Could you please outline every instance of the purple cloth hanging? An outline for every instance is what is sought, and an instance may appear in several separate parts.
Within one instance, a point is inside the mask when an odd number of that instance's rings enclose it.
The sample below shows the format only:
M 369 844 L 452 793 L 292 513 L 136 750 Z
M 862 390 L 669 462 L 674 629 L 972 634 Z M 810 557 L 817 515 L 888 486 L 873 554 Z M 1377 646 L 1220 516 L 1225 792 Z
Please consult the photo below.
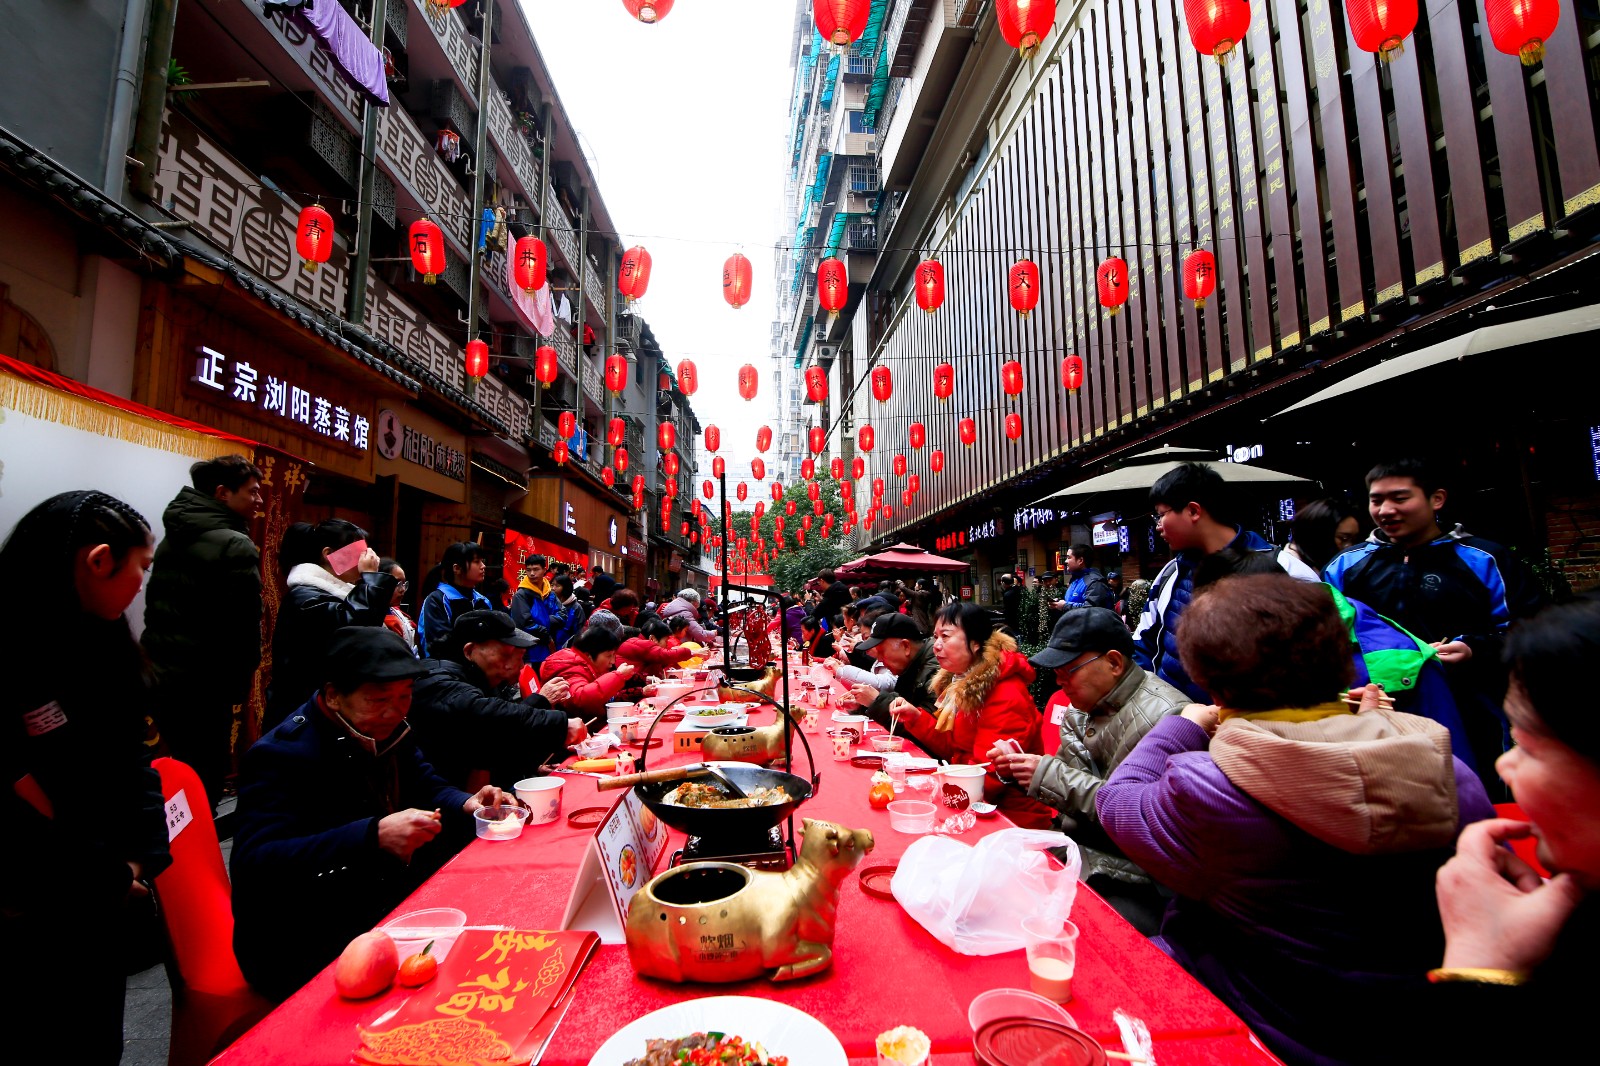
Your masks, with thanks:
M 379 106 L 390 106 L 383 54 L 345 9 L 335 0 L 311 0 L 294 9 L 293 17 L 320 41 L 320 46 L 330 57 L 346 82 Z

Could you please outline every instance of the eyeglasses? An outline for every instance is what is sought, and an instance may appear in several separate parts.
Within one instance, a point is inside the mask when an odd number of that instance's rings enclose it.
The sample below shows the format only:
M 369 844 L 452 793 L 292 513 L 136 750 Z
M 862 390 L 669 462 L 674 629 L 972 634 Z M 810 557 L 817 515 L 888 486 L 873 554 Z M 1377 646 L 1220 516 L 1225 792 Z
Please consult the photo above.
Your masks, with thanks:
M 400 592 L 406 591 L 409 587 L 409 581 L 405 580 L 397 582 L 396 590 Z
M 1163 522 L 1164 518 L 1175 512 L 1168 510 L 1166 511 L 1156 511 L 1152 512 L 1151 517 L 1155 525 L 1159 526 Z
M 1068 677 L 1090 664 L 1104 657 L 1102 652 L 1077 665 L 1072 667 L 1066 671 Z

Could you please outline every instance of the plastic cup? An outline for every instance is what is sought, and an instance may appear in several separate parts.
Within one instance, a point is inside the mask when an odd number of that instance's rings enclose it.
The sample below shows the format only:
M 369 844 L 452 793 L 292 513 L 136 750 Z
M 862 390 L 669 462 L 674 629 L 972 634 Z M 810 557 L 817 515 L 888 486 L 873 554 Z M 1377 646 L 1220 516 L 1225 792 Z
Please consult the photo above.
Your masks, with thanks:
M 464 911 L 453 908 L 433 908 L 403 913 L 380 927 L 394 942 L 402 960 L 421 951 L 431 940 L 434 945 L 429 954 L 442 962 L 465 926 L 467 917 Z
M 889 778 L 894 792 L 898 794 L 905 790 L 907 782 L 907 765 L 906 756 L 900 753 L 886 755 L 884 769 Z
M 801 726 L 805 733 L 814 734 L 818 731 L 819 715 L 815 709 L 807 709 L 803 714 Z
M 832 745 L 833 754 L 836 761 L 849 761 L 853 754 L 853 748 L 857 739 L 855 731 L 847 729 L 830 729 L 827 734 Z
M 1022 926 L 1032 991 L 1037 994 L 1056 1003 L 1068 1002 L 1072 997 L 1071 981 L 1075 970 L 1075 951 L 1078 929 L 1071 921 L 1045 916 L 1033 916 L 1023 921 Z

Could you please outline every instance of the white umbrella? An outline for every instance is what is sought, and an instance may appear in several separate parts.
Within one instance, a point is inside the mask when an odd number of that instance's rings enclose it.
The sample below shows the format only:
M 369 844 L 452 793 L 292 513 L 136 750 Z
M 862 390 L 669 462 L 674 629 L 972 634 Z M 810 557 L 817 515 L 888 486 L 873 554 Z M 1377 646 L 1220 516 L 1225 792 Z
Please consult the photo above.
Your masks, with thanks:
M 1224 481 L 1233 484 L 1259 485 L 1278 484 L 1313 484 L 1309 479 L 1249 464 L 1208 461 L 1199 457 L 1215 453 L 1200 453 L 1192 449 L 1161 448 L 1134 456 L 1129 464 L 1118 469 L 1054 491 L 1034 502 L 1035 506 L 1054 500 L 1118 492 L 1147 491 L 1163 476 L 1187 462 L 1199 462 L 1215 471 Z

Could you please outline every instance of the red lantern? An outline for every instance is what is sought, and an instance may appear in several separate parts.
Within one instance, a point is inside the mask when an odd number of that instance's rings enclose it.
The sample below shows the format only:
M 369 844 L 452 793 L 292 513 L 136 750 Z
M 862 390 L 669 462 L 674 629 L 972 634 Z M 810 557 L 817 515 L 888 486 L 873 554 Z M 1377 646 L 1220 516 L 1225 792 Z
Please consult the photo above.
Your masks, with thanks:
M 940 449 L 935 449 L 930 453 L 929 462 L 931 472 L 935 474 L 942 473 L 945 465 L 945 457 L 944 452 Z
M 677 492 L 678 486 L 675 478 L 665 478 L 662 484 L 663 495 L 669 499 L 674 498 Z M 664 511 L 668 507 L 664 503 L 663 507 Z
M 871 0 L 813 0 L 813 11 L 815 24 L 823 39 L 841 48 L 847 47 L 858 39 L 865 30 L 871 10 Z
M 903 506 L 908 509 L 912 507 L 914 502 L 914 494 L 909 488 L 902 492 L 901 497 Z
M 971 418 L 964 418 L 959 421 L 958 431 L 959 438 L 962 444 L 969 447 L 976 443 L 976 427 L 975 420 Z
M 625 443 L 626 425 L 624 420 L 619 417 L 614 417 L 608 422 L 607 439 L 607 444 L 613 447 L 621 446 Z
M 670 451 L 674 448 L 676 441 L 676 433 L 675 424 L 668 422 L 660 422 L 658 426 L 658 448 L 664 452 Z
M 943 264 L 930 258 L 918 264 L 915 273 L 915 293 L 917 305 L 930 314 L 937 310 L 944 303 L 945 293 L 945 274 Z
M 756 436 L 756 446 L 759 452 L 763 453 L 769 449 L 772 441 L 772 431 L 769 426 L 762 425 L 758 430 Z
M 1248 0 L 1184 0 L 1185 18 L 1192 43 L 1201 54 L 1223 57 L 1238 43 L 1243 40 L 1249 28 L 1251 16 Z
M 843 480 L 845 472 L 845 467 L 844 460 L 840 457 L 834 457 L 829 463 L 830 476 L 837 481 Z
M 437 276 L 447 268 L 447 262 L 443 235 L 440 227 L 429 219 L 421 218 L 412 223 L 409 229 L 409 245 L 411 258 L 414 269 L 423 276 L 424 283 L 429 285 L 436 284 Z
M 646 480 L 642 474 L 635 474 L 631 481 L 630 487 L 632 492 L 635 496 L 642 495 L 646 485 Z M 619 473 L 625 472 L 625 467 L 619 469 Z
M 764 460 L 758 457 L 751 460 L 751 476 L 757 480 L 764 480 L 766 471 Z
M 723 294 L 725 300 L 735 309 L 739 309 L 749 300 L 752 283 L 752 264 L 743 254 L 736 253 L 725 261 L 722 278 Z
M 1022 435 L 1022 419 L 1020 414 L 1014 412 L 1006 415 L 1004 425 L 1007 438 L 1014 441 L 1020 439 Z
M 1069 395 L 1076 395 L 1084 380 L 1084 363 L 1081 357 L 1071 353 L 1063 359 L 1061 370 L 1062 382 Z
M 825 507 L 823 501 L 818 499 L 813 502 L 813 513 L 818 516 L 824 515 L 825 511 Z
M 1100 303 L 1107 308 L 1110 315 L 1117 314 L 1128 298 L 1128 270 L 1126 262 L 1121 258 L 1112 256 L 1102 261 L 1097 270 L 1097 285 Z
M 331 215 L 317 203 L 302 208 L 298 217 L 296 244 L 297 252 L 302 259 L 302 269 L 308 272 L 314 272 L 319 264 L 327 263 L 333 248 L 334 225 Z
M 1213 253 L 1205 249 L 1197 249 L 1186 256 L 1183 265 L 1183 284 L 1185 297 L 1194 301 L 1195 308 L 1203 308 L 1207 298 L 1214 292 L 1216 265 Z
M 680 537 L 687 537 L 690 533 L 689 523 L 685 521 L 680 523 Z
M 632 16 L 642 23 L 652 24 L 669 14 L 676 0 L 623 0 L 624 6 Z
M 1056 0 L 998 0 L 996 7 L 997 20 L 1004 38 L 1010 46 L 1019 49 L 1025 58 L 1035 50 L 1053 26 L 1056 13 Z
M 953 392 L 954 369 L 950 363 L 941 363 L 934 368 L 934 391 L 937 398 L 941 401 L 949 400 Z
M 696 366 L 692 360 L 686 359 L 680 361 L 677 368 L 677 376 L 679 389 L 685 397 L 692 397 L 698 390 L 698 374 Z
M 576 417 L 574 412 L 564 411 L 558 415 L 558 436 L 562 439 L 571 439 L 576 433 Z
M 892 373 L 887 366 L 880 365 L 872 369 L 870 377 L 872 395 L 879 403 L 886 402 L 890 399 L 893 390 Z
M 705 498 L 709 500 L 713 498 L 715 493 L 715 487 L 712 480 L 706 479 L 703 483 L 702 488 L 702 492 Z
M 556 379 L 558 374 L 559 358 L 555 348 L 547 346 L 541 346 L 535 352 L 535 377 L 541 387 L 548 388 Z
M 743 364 L 738 371 L 738 390 L 741 397 L 747 401 L 753 400 L 757 394 L 759 377 L 757 369 L 753 365 Z
M 1027 316 L 1036 306 L 1039 298 L 1039 269 L 1033 261 L 1024 259 L 1017 262 L 1010 269 L 1008 276 L 1008 295 L 1011 307 L 1023 316 Z
M 618 290 L 629 302 L 643 298 L 649 284 L 651 268 L 651 256 L 643 246 L 636 246 L 629 249 L 624 253 L 619 272 Z
M 552 457 L 557 465 L 563 465 L 568 461 L 569 455 L 569 448 L 567 442 L 562 440 L 558 440 L 552 449 Z
M 801 517 L 801 525 L 803 530 L 810 531 L 815 523 L 811 514 L 807 514 Z
M 875 434 L 873 428 L 869 425 L 862 425 L 858 432 L 858 446 L 859 450 L 870 453 L 873 448 L 875 440 Z
M 765 512 L 765 503 L 762 501 L 757 501 L 754 506 L 753 511 L 754 518 L 759 522 Z
M 601 475 L 603 483 L 609 488 L 614 486 L 615 482 L 615 474 L 612 467 L 606 466 L 602 468 Z
M 893 520 L 893 510 L 885 505 L 880 511 L 880 515 L 886 524 Z
M 815 460 L 809 457 L 801 461 L 801 473 L 803 480 L 812 481 L 815 477 Z
M 775 502 L 783 500 L 783 489 L 781 483 L 774 481 L 771 487 L 771 494 L 772 498 Z
M 627 385 L 627 360 L 621 354 L 614 354 L 607 357 L 604 363 L 604 373 L 605 387 L 615 395 L 619 395 Z
M 736 488 L 736 496 L 738 500 L 742 502 L 746 500 L 748 495 L 748 489 L 747 484 L 741 481 Z
M 919 492 L 921 487 L 920 475 L 913 473 L 909 475 L 907 482 L 909 490 L 914 493 Z
M 487 344 L 478 338 L 467 342 L 465 353 L 465 370 L 466 376 L 474 380 L 483 378 L 487 374 L 489 366 L 489 350 Z
M 794 500 L 785 500 L 785 514 L 789 516 L 795 515 L 796 511 L 796 504 Z
M 629 457 L 626 448 L 617 448 L 614 453 L 613 458 L 613 464 L 619 474 L 626 473 L 629 465 Z M 637 479 L 642 486 L 642 475 Z
M 689 532 L 689 542 L 692 546 L 698 544 L 699 538 L 699 532 Z
M 1001 377 L 1003 390 L 1008 398 L 1015 398 L 1022 393 L 1024 386 L 1024 378 L 1022 364 L 1018 361 L 1012 360 L 1003 364 Z
M 865 475 L 865 461 L 859 456 L 852 459 L 851 468 L 852 479 L 859 480 Z
M 712 472 L 714 477 L 719 478 L 724 476 L 726 469 L 725 461 L 723 457 L 719 456 L 714 456 L 712 463 Z
M 513 268 L 515 283 L 530 296 L 545 285 L 547 276 L 547 248 L 543 241 L 535 237 L 525 236 L 516 241 L 513 251 Z
M 704 430 L 703 438 L 705 447 L 708 452 L 715 452 L 719 450 L 721 441 L 719 428 L 714 425 L 707 425 Z
M 662 462 L 664 473 L 669 476 L 676 476 L 679 472 L 681 468 L 681 462 L 676 452 L 669 452 L 664 455 Z
M 925 445 L 926 433 L 924 424 L 920 422 L 914 422 L 909 425 L 908 433 L 910 445 L 912 449 L 920 449 Z
M 821 492 L 821 488 L 820 483 L 813 480 L 808 483 L 807 490 L 808 499 L 815 501 L 820 500 Z
M 814 454 L 819 454 L 826 449 L 826 430 L 819 426 L 809 428 L 808 437 L 810 449 Z
M 804 373 L 808 399 L 812 403 L 821 403 L 825 401 L 828 395 L 827 374 L 823 367 L 812 365 L 807 367 Z
M 1404 40 L 1415 28 L 1419 14 L 1417 0 L 1345 0 L 1345 7 L 1353 38 L 1357 47 L 1364 51 L 1378 54 L 1381 60 L 1388 62 L 1402 50 Z
M 819 305 L 829 313 L 830 321 L 836 318 L 847 302 L 849 285 L 847 271 L 843 263 L 834 256 L 821 260 L 818 267 L 817 286 Z
M 896 454 L 893 460 L 892 467 L 894 475 L 898 477 L 905 477 L 908 466 L 905 454 Z
M 1485 0 L 1486 21 L 1494 47 L 1504 54 L 1520 56 L 1523 65 L 1531 66 L 1542 62 L 1544 55 L 1544 42 L 1549 39 L 1558 24 L 1560 13 L 1560 0 Z
M 786 519 L 784 515 L 775 515 L 774 520 L 774 527 L 778 537 L 779 542 L 781 545 L 781 539 L 786 527 Z

